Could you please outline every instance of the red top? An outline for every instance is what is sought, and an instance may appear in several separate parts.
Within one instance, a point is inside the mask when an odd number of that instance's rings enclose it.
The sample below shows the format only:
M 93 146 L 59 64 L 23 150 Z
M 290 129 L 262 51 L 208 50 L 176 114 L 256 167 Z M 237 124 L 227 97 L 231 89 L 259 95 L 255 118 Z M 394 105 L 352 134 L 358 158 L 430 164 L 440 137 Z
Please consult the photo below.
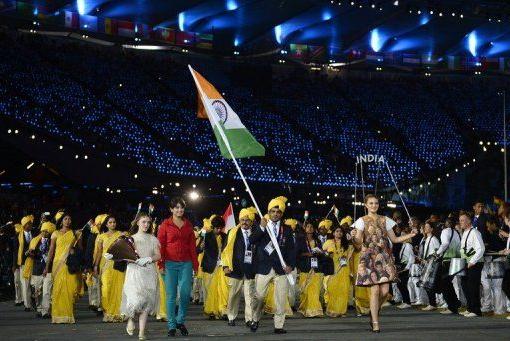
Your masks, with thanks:
M 193 270 L 198 271 L 198 261 L 196 251 L 196 239 L 192 225 L 189 220 L 185 219 L 182 227 L 180 228 L 175 225 L 171 218 L 168 219 L 164 220 L 160 226 L 158 232 L 158 239 L 161 245 L 161 261 L 160 266 L 162 267 L 165 261 L 183 262 L 187 261 L 191 261 L 193 265 Z

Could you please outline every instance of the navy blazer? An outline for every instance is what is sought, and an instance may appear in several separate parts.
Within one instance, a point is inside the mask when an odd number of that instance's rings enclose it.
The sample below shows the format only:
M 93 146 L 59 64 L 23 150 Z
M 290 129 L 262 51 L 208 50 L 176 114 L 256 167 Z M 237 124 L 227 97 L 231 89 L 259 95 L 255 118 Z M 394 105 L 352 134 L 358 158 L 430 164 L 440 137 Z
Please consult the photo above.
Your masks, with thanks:
M 232 264 L 234 269 L 231 273 L 226 275 L 231 278 L 242 279 L 245 275 L 247 279 L 253 279 L 255 275 L 256 255 L 255 257 L 256 249 L 255 244 L 250 244 L 249 248 L 252 252 L 252 264 L 248 264 L 244 263 L 244 259 L 246 247 L 244 240 L 242 228 L 238 228 L 234 243 Z M 231 229 L 229 233 L 232 231 Z
M 256 273 L 266 275 L 273 269 L 279 275 L 284 275 L 285 273 L 281 264 L 276 249 L 269 256 L 264 248 L 271 241 L 268 233 L 259 226 L 253 228 L 250 238 L 250 242 L 256 246 L 258 252 L 256 254 Z M 287 266 L 294 268 L 296 264 L 296 252 L 292 228 L 290 226 L 286 225 L 281 222 L 282 234 L 279 239 L 279 246 L 284 260 Z
M 204 245 L 204 255 L 201 264 L 202 271 L 211 274 L 213 273 L 217 265 L 218 260 L 221 252 L 226 245 L 226 234 L 222 232 L 220 234 L 222 241 L 221 250 L 218 249 L 218 245 L 216 239 L 216 235 L 212 231 L 205 234 Z

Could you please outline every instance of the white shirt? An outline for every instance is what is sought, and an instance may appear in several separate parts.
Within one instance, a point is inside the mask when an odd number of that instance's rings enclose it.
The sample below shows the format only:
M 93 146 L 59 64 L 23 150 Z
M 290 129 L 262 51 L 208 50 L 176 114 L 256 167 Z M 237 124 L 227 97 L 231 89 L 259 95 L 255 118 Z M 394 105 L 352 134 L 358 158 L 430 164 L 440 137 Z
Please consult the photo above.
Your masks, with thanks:
M 392 229 L 396 224 L 396 222 L 391 219 L 387 217 L 385 217 L 385 223 L 387 232 L 388 231 Z M 364 231 L 364 222 L 363 218 L 358 218 L 360 219 L 357 219 L 354 225 L 357 230 Z
M 446 228 L 442 230 L 440 238 L 441 240 L 441 244 L 437 252 L 439 255 L 443 255 L 448 249 L 459 249 L 460 242 L 460 238 L 459 233 L 458 233 L 452 228 Z M 452 234 L 453 232 L 453 236 L 452 238 Z M 450 239 L 451 237 L 451 241 L 450 243 Z
M 318 236 L 320 241 L 321 241 L 321 244 L 324 244 L 327 240 L 328 239 L 327 235 L 323 236 L 324 235 L 320 235 Z
M 251 235 L 251 231 L 249 229 L 247 230 L 241 229 L 242 233 L 243 233 L 243 237 L 245 245 L 245 247 L 248 247 L 249 245 L 249 236 Z
M 424 246 L 423 257 L 426 260 L 428 256 L 433 254 L 440 247 L 440 243 L 436 236 L 431 236 L 426 238 Z
M 460 246 L 461 250 L 465 250 L 465 253 L 468 253 L 472 248 L 476 253 L 471 257 L 470 264 L 475 264 L 479 261 L 483 260 L 483 255 L 485 251 L 485 248 L 482 237 L 480 232 L 471 226 L 471 228 L 466 230 L 463 232 Z
M 32 235 L 30 231 L 24 231 L 24 236 L 26 241 L 27 240 L 29 243 L 32 239 Z
M 413 250 L 413 248 L 411 244 L 406 242 L 407 243 L 403 243 L 402 248 L 400 252 L 400 259 L 401 263 L 406 264 L 405 269 L 406 270 L 410 270 L 411 266 L 415 263 L 415 256 Z

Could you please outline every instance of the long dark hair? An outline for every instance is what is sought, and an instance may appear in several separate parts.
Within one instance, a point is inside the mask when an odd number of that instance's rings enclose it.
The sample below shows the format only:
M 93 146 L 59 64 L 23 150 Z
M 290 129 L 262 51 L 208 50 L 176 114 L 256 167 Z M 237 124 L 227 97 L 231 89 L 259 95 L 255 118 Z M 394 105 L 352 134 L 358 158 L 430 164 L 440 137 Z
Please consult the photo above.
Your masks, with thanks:
M 137 233 L 139 229 L 138 224 L 138 223 L 142 218 L 147 217 L 151 220 L 150 215 L 144 212 L 139 212 L 135 217 L 135 218 L 131 223 L 130 230 L 129 228 L 129 233 L 131 236 Z M 152 225 L 151 223 L 151 228 L 146 232 L 152 234 Z
M 334 234 L 338 228 L 339 229 L 340 229 L 342 233 L 342 238 L 341 236 L 340 243 L 343 249 L 346 250 L 347 250 L 349 243 L 349 242 L 347 239 L 346 233 L 344 229 L 340 226 L 335 226 L 332 232 L 332 237 L 334 241 Z
M 60 230 L 63 226 L 63 221 L 66 216 L 67 216 L 71 217 L 70 213 L 66 211 L 63 211 L 63 213 L 61 217 L 57 220 L 56 221 L 56 230 Z
M 105 219 L 101 225 L 99 230 L 101 234 L 108 231 L 107 224 L 110 219 L 114 219 L 116 218 L 112 215 L 108 215 Z

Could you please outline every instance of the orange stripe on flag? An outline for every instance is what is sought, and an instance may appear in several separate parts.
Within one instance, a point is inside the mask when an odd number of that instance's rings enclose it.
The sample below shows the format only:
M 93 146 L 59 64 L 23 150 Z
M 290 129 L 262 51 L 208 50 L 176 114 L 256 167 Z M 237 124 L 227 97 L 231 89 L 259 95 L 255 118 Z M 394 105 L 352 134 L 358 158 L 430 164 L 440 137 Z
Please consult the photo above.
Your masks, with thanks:
M 224 99 L 214 86 L 210 83 L 199 73 L 193 69 L 194 74 L 196 79 L 204 93 L 207 98 L 212 99 Z M 197 116 L 204 119 L 208 118 L 207 115 L 200 92 L 198 94 L 198 103 Z

